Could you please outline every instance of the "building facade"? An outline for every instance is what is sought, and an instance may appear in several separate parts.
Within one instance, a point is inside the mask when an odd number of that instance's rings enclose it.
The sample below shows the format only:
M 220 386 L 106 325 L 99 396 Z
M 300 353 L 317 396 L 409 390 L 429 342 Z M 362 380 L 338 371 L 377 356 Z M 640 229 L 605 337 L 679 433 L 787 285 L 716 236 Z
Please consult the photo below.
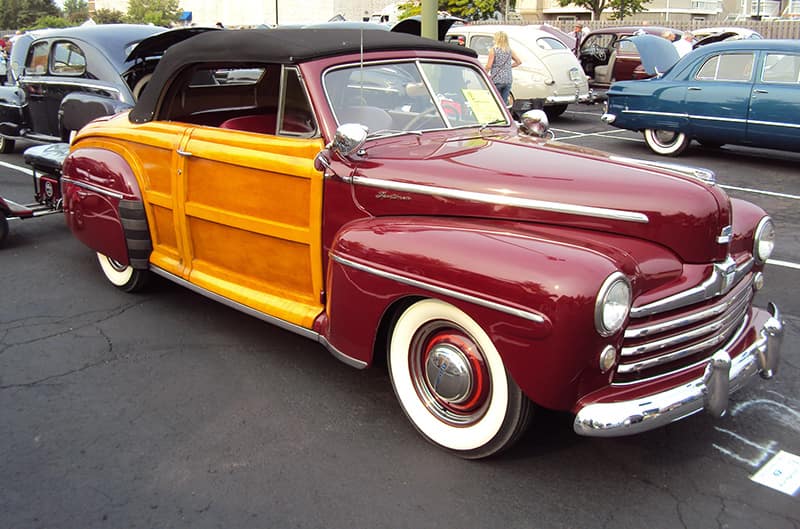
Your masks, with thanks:
M 337 15 L 341 15 L 348 20 L 362 20 L 382 11 L 393 2 L 389 0 L 307 0 L 301 4 L 284 0 L 239 0 L 224 2 L 217 0 L 181 0 L 180 5 L 185 13 L 191 13 L 191 23 L 202 26 L 213 25 L 217 22 L 221 22 L 226 26 L 238 27 L 245 26 L 310 23 L 325 22 Z M 90 13 L 100 9 L 113 9 L 126 13 L 128 8 L 128 0 L 89 0 Z
M 652 23 L 660 23 L 715 20 L 724 18 L 730 20 L 756 18 L 787 17 L 800 16 L 800 0 L 652 0 L 646 4 L 646 10 L 632 17 L 632 20 L 646 20 Z M 558 0 L 518 0 L 516 5 L 517 12 L 527 20 L 555 20 L 559 21 L 578 20 L 584 21 L 594 19 L 593 14 L 587 9 L 570 4 L 562 7 Z M 610 18 L 611 10 L 607 9 L 601 18 Z

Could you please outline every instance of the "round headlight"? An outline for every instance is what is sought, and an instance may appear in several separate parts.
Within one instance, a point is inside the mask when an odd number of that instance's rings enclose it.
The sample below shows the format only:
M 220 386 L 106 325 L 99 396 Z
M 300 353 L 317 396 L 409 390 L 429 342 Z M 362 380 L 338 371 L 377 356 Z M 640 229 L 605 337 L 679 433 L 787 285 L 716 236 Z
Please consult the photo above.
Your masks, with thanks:
M 759 264 L 766 262 L 772 254 L 774 248 L 776 235 L 775 231 L 774 224 L 769 217 L 764 217 L 759 223 L 756 229 L 755 233 L 753 253 L 756 260 Z
M 615 272 L 606 279 L 599 291 L 595 307 L 595 323 L 596 329 L 601 336 L 609 336 L 619 331 L 627 318 L 631 307 L 632 296 L 630 284 L 627 278 L 621 272 Z

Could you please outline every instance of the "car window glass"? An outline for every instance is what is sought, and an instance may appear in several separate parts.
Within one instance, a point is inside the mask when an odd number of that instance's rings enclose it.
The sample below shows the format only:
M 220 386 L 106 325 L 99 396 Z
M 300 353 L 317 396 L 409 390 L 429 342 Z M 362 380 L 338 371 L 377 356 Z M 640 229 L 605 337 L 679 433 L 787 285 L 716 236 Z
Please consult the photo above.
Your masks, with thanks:
M 486 35 L 473 35 L 470 41 L 470 47 L 479 55 L 488 55 L 489 51 L 493 44 L 493 37 Z
M 281 69 L 281 65 L 242 65 L 233 67 L 197 65 L 181 72 L 170 85 L 158 109 L 156 119 L 167 120 L 267 134 L 276 134 L 276 128 Z
M 555 38 L 549 37 L 542 37 L 536 40 L 537 45 L 542 49 L 547 50 L 566 49 L 566 46 L 562 42 Z
M 628 40 L 622 40 L 618 42 L 618 53 L 629 55 L 638 55 L 638 51 L 635 44 Z
M 81 49 L 73 43 L 62 41 L 54 44 L 52 50 L 52 55 L 50 63 L 51 73 L 58 75 L 80 75 L 84 73 L 86 69 L 86 63 L 85 56 Z
M 611 34 L 598 34 L 594 35 L 589 35 L 584 41 L 581 46 L 581 50 L 593 47 L 608 48 L 612 42 L 615 37 Z
M 747 81 L 752 77 L 754 58 L 754 54 L 748 53 L 730 53 L 713 56 L 706 61 L 695 76 L 699 80 Z
M 25 68 L 25 75 L 44 75 L 47 71 L 48 49 L 48 42 L 42 42 L 31 46 Z
M 371 134 L 382 132 L 420 131 L 489 123 L 507 123 L 501 106 L 482 74 L 477 69 L 463 64 L 400 62 L 400 63 L 357 66 L 332 70 L 324 74 L 323 83 L 337 123 L 359 123 L 366 126 Z
M 766 82 L 781 83 L 800 83 L 800 55 L 788 54 L 781 54 L 769 53 L 766 57 L 762 74 L 762 81 Z
M 311 136 L 316 130 L 316 124 L 306 91 L 296 68 L 285 68 L 284 73 L 283 96 L 283 108 L 279 130 L 281 134 L 296 136 Z
M 746 81 L 750 79 L 752 75 L 754 56 L 753 54 L 722 54 L 720 58 L 716 76 L 716 80 L 739 81 Z

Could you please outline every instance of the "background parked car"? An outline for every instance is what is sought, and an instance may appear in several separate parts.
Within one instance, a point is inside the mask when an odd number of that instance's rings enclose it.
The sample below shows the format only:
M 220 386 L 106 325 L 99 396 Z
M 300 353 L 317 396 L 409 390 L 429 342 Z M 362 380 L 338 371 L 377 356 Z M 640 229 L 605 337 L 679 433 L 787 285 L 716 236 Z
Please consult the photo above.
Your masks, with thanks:
M 726 143 L 787 150 L 800 150 L 800 42 L 793 40 L 773 40 L 748 39 L 711 44 L 698 48 L 681 59 L 663 76 L 645 81 L 616 82 L 608 92 L 608 108 L 602 119 L 616 127 L 643 132 L 648 146 L 658 154 L 675 156 L 684 151 L 693 138 L 704 145 L 718 147 Z M 643 57 L 663 46 L 663 39 L 641 35 L 630 39 L 642 52 Z
M 514 69 L 511 96 L 512 113 L 517 117 L 529 109 L 543 107 L 549 118 L 554 118 L 562 114 L 570 103 L 588 100 L 590 96 L 587 82 L 576 59 L 568 47 L 552 33 L 528 26 L 490 25 L 467 25 L 453 27 L 448 31 L 446 40 L 470 47 L 478 53 L 480 59 L 485 66 L 488 59 L 488 53 L 493 43 L 493 36 L 498 31 L 505 31 L 508 35 L 510 45 L 523 64 Z
M 48 30 L 22 35 L 15 41 L 6 78 L 6 86 L 0 87 L 0 152 L 12 151 L 16 139 L 25 138 L 46 142 L 55 142 L 67 139 L 70 133 L 96 117 L 115 113 L 120 110 L 132 106 L 149 79 L 159 57 L 169 45 L 206 29 L 202 28 L 190 28 L 168 31 L 160 27 L 144 25 L 99 25 L 93 26 Z
M 638 33 L 636 32 L 659 36 L 668 31 L 672 32 L 678 38 L 682 37 L 683 32 L 671 28 L 656 26 L 627 26 L 596 29 L 588 34 L 581 44 L 579 56 L 579 60 L 583 70 L 589 78 L 589 85 L 595 88 L 606 88 L 616 81 L 644 78 L 643 73 L 633 73 L 641 63 L 640 55 L 635 46 L 628 41 L 622 39 Z

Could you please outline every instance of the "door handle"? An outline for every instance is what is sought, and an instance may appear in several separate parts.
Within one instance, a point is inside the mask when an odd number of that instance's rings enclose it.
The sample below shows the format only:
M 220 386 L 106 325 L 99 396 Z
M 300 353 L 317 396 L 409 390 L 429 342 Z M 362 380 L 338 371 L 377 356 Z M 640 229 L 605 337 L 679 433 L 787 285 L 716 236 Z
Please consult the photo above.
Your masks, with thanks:
M 764 94 L 768 94 L 769 93 L 768 90 L 760 89 L 754 89 L 754 93 Z
M 188 157 L 192 156 L 192 153 L 178 149 L 176 152 L 180 155 L 183 156 Z
M 688 87 L 688 90 L 693 91 L 701 91 L 702 89 L 701 87 L 697 87 L 692 86 Z

